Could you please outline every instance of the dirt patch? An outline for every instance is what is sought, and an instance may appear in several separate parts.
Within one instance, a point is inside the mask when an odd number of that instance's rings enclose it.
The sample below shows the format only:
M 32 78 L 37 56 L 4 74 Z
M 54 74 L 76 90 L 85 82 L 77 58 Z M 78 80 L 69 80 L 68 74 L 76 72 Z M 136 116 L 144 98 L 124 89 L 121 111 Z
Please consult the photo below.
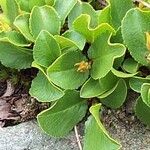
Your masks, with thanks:
M 122 146 L 122 149 L 120 150 L 150 150 L 150 128 L 149 128 L 140 122 L 136 117 L 134 113 L 134 107 L 136 99 L 138 96 L 139 95 L 133 92 L 129 92 L 129 95 L 126 102 L 123 107 L 117 110 L 112 110 L 105 108 L 103 112 L 103 123 L 107 130 L 113 138 L 114 138 L 121 142 Z
M 7 83 L 5 81 L 1 82 L 3 81 L 0 81 L 0 98 L 5 92 L 7 87 Z
M 31 83 L 32 79 L 36 76 L 37 71 L 33 69 L 28 69 L 22 71 L 17 74 L 17 81 L 14 85 L 13 81 L 12 83 L 13 79 L 6 79 L 8 80 L 4 82 L 0 82 L 0 126 L 3 127 L 10 126 L 23 122 L 36 118 L 37 114 L 43 110 L 49 107 L 49 104 L 47 103 L 40 103 L 29 95 L 29 90 Z

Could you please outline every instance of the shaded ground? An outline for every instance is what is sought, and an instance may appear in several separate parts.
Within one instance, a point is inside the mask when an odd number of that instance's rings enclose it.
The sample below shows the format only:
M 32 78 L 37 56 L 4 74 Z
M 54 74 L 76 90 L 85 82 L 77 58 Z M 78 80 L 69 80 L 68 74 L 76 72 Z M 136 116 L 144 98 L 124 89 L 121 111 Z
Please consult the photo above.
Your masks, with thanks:
M 123 107 L 117 110 L 110 110 L 106 108 L 103 109 L 102 118 L 103 122 L 105 126 L 112 136 L 114 138 L 121 142 L 123 147 L 122 150 L 150 150 L 150 130 L 139 121 L 134 115 L 134 110 L 133 112 L 134 104 L 135 100 L 138 95 L 132 92 L 131 92 L 126 102 Z M 29 122 L 23 123 L 16 126 L 9 127 L 0 129 L 0 150 L 50 150 L 48 149 L 57 150 L 78 150 L 75 134 L 73 132 L 69 137 L 62 139 L 57 139 L 51 138 L 43 133 L 38 127 L 35 121 L 31 121 Z M 43 104 L 39 103 L 33 98 L 28 95 L 28 91 L 23 84 L 18 84 L 10 93 L 10 91 L 6 94 L 7 86 L 6 82 L 0 82 L 0 126 L 8 126 L 36 118 L 36 115 L 43 109 L 48 108 L 47 104 Z M 84 126 L 82 122 L 78 127 L 79 132 L 82 137 L 84 134 Z M 3 97 L 4 93 L 8 96 Z M 12 136 L 14 137 L 12 141 Z
M 35 100 L 35 99 L 30 97 L 29 94 L 29 89 L 31 82 L 37 71 L 34 69 L 30 69 L 28 70 L 24 70 L 18 73 L 18 71 L 15 75 L 11 76 L 5 80 L 0 82 L 0 126 L 11 126 L 19 123 L 22 122 L 28 121 L 28 120 L 36 118 L 37 114 L 42 111 L 42 110 L 47 108 L 49 104 L 44 103 L 40 103 Z
M 103 112 L 103 121 L 106 128 L 112 136 L 114 138 L 121 142 L 122 146 L 122 150 L 150 150 L 150 128 L 149 128 L 141 123 L 136 117 L 134 114 L 134 105 L 135 101 L 138 96 L 137 94 L 133 92 L 129 92 L 129 95 L 126 102 L 123 107 L 117 110 L 111 110 L 105 109 Z

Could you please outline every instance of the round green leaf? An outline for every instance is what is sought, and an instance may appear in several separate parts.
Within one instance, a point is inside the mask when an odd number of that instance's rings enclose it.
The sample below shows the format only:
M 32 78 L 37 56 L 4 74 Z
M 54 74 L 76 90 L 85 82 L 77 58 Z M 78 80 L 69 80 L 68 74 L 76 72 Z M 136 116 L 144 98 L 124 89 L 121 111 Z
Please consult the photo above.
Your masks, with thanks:
M 37 76 L 32 82 L 31 89 L 30 87 L 30 92 L 29 92 L 31 96 L 36 98 L 39 102 L 47 102 L 56 101 L 56 100 L 61 98 L 61 96 L 62 98 L 64 94 L 62 90 L 57 87 L 51 82 L 48 79 L 42 72 L 39 72 Z
M 146 58 L 147 54 L 149 53 L 147 48 L 146 45 L 146 32 L 149 32 L 150 30 L 150 11 L 143 11 L 138 8 L 136 8 L 128 11 L 128 12 L 124 18 L 122 22 L 122 33 L 124 41 L 128 48 L 131 54 L 135 60 L 142 64 L 147 66 L 149 65 L 149 61 Z
M 85 125 L 85 130 L 84 145 L 83 150 L 112 150 L 116 150 L 121 148 L 121 146 L 118 142 L 111 138 L 104 127 L 100 121 L 99 112 L 101 106 L 102 105 L 99 104 L 95 105 L 90 108 L 90 113 L 91 111 L 92 116 L 89 117 Z
M 83 50 L 84 46 L 85 46 L 86 40 L 83 36 L 78 33 L 74 31 L 69 31 L 69 30 L 63 34 L 61 35 L 63 36 L 55 35 L 54 37 L 56 40 L 60 45 L 61 49 L 76 47 L 78 49 Z
M 123 69 L 128 72 L 131 73 L 136 73 L 138 71 L 139 65 L 134 59 L 130 58 L 129 58 L 125 60 L 123 64 Z
M 110 38 L 110 33 L 108 31 L 104 31 L 106 32 L 101 34 L 100 35 L 94 42 L 91 46 L 89 50 L 89 57 L 93 62 L 92 66 L 91 73 L 92 78 L 97 79 L 102 78 L 112 69 L 113 65 L 115 59 L 120 57 L 124 55 L 126 50 L 124 46 L 124 45 L 116 43 L 117 44 L 113 44 L 109 42 Z
M 19 5 L 21 10 L 23 11 L 30 12 L 29 5 L 29 1 L 31 0 L 16 0 Z
M 33 7 L 36 6 L 42 6 L 46 4 L 45 1 L 46 0 L 29 0 L 29 7 L 31 11 Z
M 146 105 L 150 107 L 150 83 L 144 83 L 141 88 L 141 97 L 143 101 Z
M 77 0 L 68 0 L 70 1 L 66 0 L 55 0 L 55 3 L 53 7 L 54 7 L 60 17 L 60 19 L 62 23 L 62 26 L 64 24 L 65 20 L 72 9 L 77 2 Z
M 72 27 L 74 20 L 82 14 L 86 14 L 90 16 L 91 18 L 90 27 L 94 27 L 93 28 L 97 26 L 98 24 L 98 16 L 96 12 L 90 4 L 86 2 L 77 1 L 76 5 L 74 7 L 70 13 L 68 17 L 68 23 L 69 29 L 72 29 Z
M 136 77 L 136 76 L 132 78 L 129 80 L 129 82 L 130 88 L 136 92 L 139 93 L 141 92 L 141 88 L 144 83 L 150 83 L 150 79 L 148 78 Z
M 64 136 L 69 133 L 69 132 L 78 122 L 82 120 L 82 119 L 85 115 L 87 110 L 87 105 L 85 100 L 80 98 L 79 93 L 75 91 L 66 91 L 66 94 L 60 99 L 58 101 L 55 105 L 48 109 L 40 113 L 37 118 L 38 118 L 38 121 L 41 128 L 48 134 L 55 137 L 60 137 Z
M 87 81 L 82 87 L 80 91 L 80 97 L 85 98 L 90 98 L 95 97 L 104 93 L 106 89 L 103 89 L 103 86 L 102 88 L 99 82 L 99 80 L 95 80 L 91 78 L 88 80 Z
M 48 67 L 60 56 L 61 52 L 59 46 L 54 38 L 49 32 L 42 30 L 38 36 L 35 43 L 33 50 L 33 55 L 35 62 L 36 62 L 41 65 L 47 67 Z
M 30 41 L 34 41 L 32 34 L 30 32 L 29 26 L 29 22 L 30 14 L 26 13 L 27 14 L 22 14 L 17 17 L 16 18 L 14 22 L 14 24 L 17 28 L 24 36 L 25 37 Z
M 77 50 L 79 51 L 70 51 L 62 55 L 48 68 L 47 73 L 51 81 L 58 86 L 59 86 L 64 89 L 76 89 L 82 85 L 86 80 L 88 78 L 89 72 L 88 70 L 84 72 L 77 71 L 78 69 L 78 67 L 74 65 L 83 61 L 86 61 L 86 59 L 81 52 L 81 51 Z
M 5 33 L 6 37 L 0 40 L 2 41 L 5 40 L 3 41 L 7 41 L 13 44 L 14 45 L 22 47 L 28 47 L 32 44 L 30 42 L 26 40 L 24 36 L 20 33 L 15 31 L 10 31 Z
M 41 31 L 42 30 L 46 30 L 53 35 L 58 34 L 59 34 L 60 30 L 60 20 L 58 15 L 56 11 L 53 7 L 49 6 L 43 6 L 41 7 L 35 6 L 32 10 L 30 18 L 30 23 L 29 21 L 30 25 L 31 31 L 35 39 Z
M 80 15 L 73 23 L 73 26 L 74 30 L 78 32 L 86 38 L 89 43 L 93 43 L 96 38 L 101 34 L 106 32 L 107 30 L 110 33 L 115 33 L 115 31 L 109 24 L 105 23 L 101 24 L 95 28 L 91 28 L 90 26 L 91 18 L 90 16 L 86 14 L 84 14 Z
M 19 47 L 7 42 L 0 41 L 0 60 L 3 65 L 11 68 L 20 69 L 30 68 L 33 60 L 32 51 L 29 49 Z
M 113 109 L 120 108 L 118 107 L 122 106 L 125 101 L 127 94 L 127 87 L 125 81 L 122 79 L 120 79 L 117 84 L 116 88 L 115 89 L 111 94 L 106 97 L 102 99 L 101 98 L 101 103 L 107 106 L 108 107 L 112 108 Z
M 112 67 L 111 72 L 118 77 L 123 78 L 128 78 L 132 77 L 138 73 L 136 72 L 137 73 L 133 73 L 129 74 L 131 73 L 127 73 L 120 71 L 116 70 L 113 68 Z
M 132 0 L 122 0 L 124 1 L 118 0 L 108 0 L 110 1 L 111 11 L 111 15 L 113 27 L 116 29 L 118 29 L 119 26 L 120 28 L 121 22 L 127 11 L 131 9 L 132 7 L 133 9 L 133 4 Z
M 4 14 L 7 18 L 11 26 L 12 24 L 13 26 L 13 23 L 15 19 L 19 14 L 19 10 L 20 12 L 19 7 L 19 6 L 17 2 L 15 1 L 17 0 L 1 0 L 0 4 L 2 8 Z
M 145 124 L 149 126 L 150 126 L 150 107 L 147 106 L 143 101 L 141 97 L 140 96 L 137 100 L 135 107 L 135 113 L 138 118 Z
M 85 46 L 86 40 L 82 35 L 74 31 L 71 31 L 69 30 L 63 34 L 64 37 L 69 39 L 81 50 L 83 50 L 84 46 Z
M 98 80 L 95 80 L 91 78 L 88 80 L 87 81 L 82 87 L 80 91 L 80 96 L 84 98 L 87 98 L 96 97 L 103 94 L 107 91 L 111 89 L 116 85 L 118 78 L 115 76 L 110 72 L 105 76 L 105 77 Z

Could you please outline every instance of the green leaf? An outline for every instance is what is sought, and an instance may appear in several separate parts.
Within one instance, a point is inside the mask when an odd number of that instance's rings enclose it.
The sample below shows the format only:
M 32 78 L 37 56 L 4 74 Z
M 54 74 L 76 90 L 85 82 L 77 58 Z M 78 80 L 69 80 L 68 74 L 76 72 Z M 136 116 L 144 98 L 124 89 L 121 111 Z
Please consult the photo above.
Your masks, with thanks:
M 123 44 L 123 39 L 121 31 L 121 27 L 119 27 L 118 30 L 117 30 L 115 35 L 111 37 L 111 40 L 109 40 L 113 43 L 117 43 L 115 42 Z
M 84 37 L 78 33 L 77 32 L 68 30 L 68 31 L 63 34 L 61 35 L 63 36 L 55 35 L 54 37 L 56 40 L 60 45 L 61 49 L 69 48 L 74 47 L 76 47 L 78 49 L 83 50 L 83 49 L 85 45 L 86 41 Z
M 145 124 L 149 126 L 150 126 L 150 118 L 149 120 L 150 116 L 150 107 L 147 106 L 143 101 L 141 97 L 140 96 L 137 100 L 135 107 L 135 113 L 138 118 Z
M 32 51 L 28 49 L 19 47 L 14 45 L 7 42 L 5 42 L 1 41 L 0 44 L 0 60 L 2 64 L 8 67 L 18 69 L 23 69 L 31 67 L 31 64 L 33 60 L 32 55 Z
M 141 88 L 141 97 L 143 101 L 146 105 L 150 107 L 150 83 L 144 83 Z
M 54 38 L 49 32 L 42 30 L 38 36 L 36 40 L 35 45 L 33 51 L 33 56 L 35 61 L 39 64 L 45 67 L 48 67 L 60 56 L 61 52 L 59 46 Z
M 46 0 L 29 0 L 29 7 L 31 11 L 33 7 L 36 6 L 42 6 L 46 4 L 45 1 Z
M 60 17 L 62 24 L 63 25 L 65 21 L 65 20 L 72 9 L 77 2 L 77 0 L 68 0 L 70 1 L 66 0 L 55 0 L 55 4 L 54 7 Z
M 129 82 L 130 88 L 136 92 L 139 93 L 141 92 L 141 88 L 144 83 L 150 83 L 150 79 L 148 78 L 144 78 L 135 76 L 133 77 L 129 80 Z
M 48 5 L 53 6 L 54 5 L 56 0 L 45 0 L 45 3 Z
M 146 46 L 146 32 L 148 32 L 150 31 L 150 27 L 148 23 L 149 21 L 150 23 L 150 11 L 143 11 L 137 8 L 133 9 L 132 9 L 127 13 L 122 22 L 122 33 L 124 41 L 128 48 L 131 54 L 135 60 L 142 64 L 147 66 L 149 65 L 149 61 L 146 58 L 149 53 L 149 52 Z
M 16 0 L 19 5 L 21 10 L 23 11 L 30 12 L 29 5 L 29 1 L 31 0 Z
M 121 71 L 115 70 L 113 67 L 111 70 L 113 74 L 120 78 L 128 78 L 132 77 L 138 73 L 139 72 L 128 74 L 130 73 L 126 73 Z
M 80 98 L 79 95 L 79 93 L 75 91 L 66 91 L 66 92 L 65 96 L 58 100 L 58 101 L 55 105 L 48 109 L 42 112 L 38 115 L 38 121 L 40 125 L 41 128 L 48 134 L 55 137 L 61 137 L 66 135 L 78 122 L 82 120 L 82 119 L 85 115 L 87 110 L 87 105 L 85 100 Z
M 116 150 L 121 148 L 121 145 L 116 141 L 109 136 L 106 130 L 100 121 L 99 114 L 99 110 L 101 106 L 102 105 L 98 104 L 96 105 L 95 105 L 90 108 L 90 113 L 91 111 L 92 116 L 89 117 L 88 120 L 85 125 L 86 126 L 85 130 L 84 145 L 83 150 L 112 150 Z
M 113 66 L 114 69 L 119 69 L 121 67 L 125 57 L 125 55 L 123 55 L 123 56 L 115 59 Z
M 112 25 L 111 14 L 111 8 L 109 3 L 108 6 L 107 6 L 98 13 L 98 22 L 99 24 L 103 23 L 107 23 L 111 25 Z
M 104 93 L 106 89 L 102 89 L 104 88 L 100 85 L 99 80 L 95 80 L 91 78 L 90 79 L 86 81 L 84 85 L 82 87 L 80 91 L 80 97 L 85 98 L 90 98 L 95 97 Z
M 91 78 L 88 80 L 86 82 L 82 87 L 80 91 L 80 96 L 84 98 L 87 98 L 96 97 L 103 94 L 107 91 L 111 89 L 116 85 L 117 81 L 118 80 L 116 76 L 114 76 L 110 71 L 105 77 L 98 80 L 95 80 Z
M 123 1 L 117 0 L 107 0 L 108 5 L 101 11 L 100 10 L 99 17 L 99 24 L 104 23 L 108 23 L 116 29 L 114 30 L 120 31 L 118 30 L 121 25 L 121 22 L 127 11 L 131 9 L 132 7 L 133 9 L 133 4 L 132 0 L 127 0 Z M 122 38 L 121 39 L 117 38 L 120 40 L 116 42 L 120 42 L 120 41 Z
M 69 29 L 72 29 L 72 25 L 75 19 L 81 15 L 81 14 L 85 14 L 89 15 L 91 19 L 90 26 L 90 27 L 95 28 L 98 24 L 98 16 L 96 12 L 90 4 L 86 2 L 82 2 L 78 0 L 76 4 L 70 13 L 68 17 L 68 23 Z
M 102 78 L 112 69 L 113 65 L 115 59 L 120 57 L 124 55 L 126 50 L 123 44 L 114 43 L 116 44 L 110 43 L 110 33 L 107 31 L 104 32 L 106 33 L 102 33 L 94 42 L 91 46 L 89 50 L 89 57 L 93 62 L 92 66 L 91 73 L 92 78 L 97 79 Z
M 74 65 L 83 61 L 86 61 L 86 58 L 82 55 L 81 51 L 68 51 L 68 52 L 62 55 L 48 68 L 47 73 L 51 81 L 58 86 L 59 86 L 64 89 L 76 89 L 82 85 L 86 80 L 88 78 L 89 72 L 88 70 L 84 72 L 76 71 L 78 70 L 77 66 Z
M 101 34 L 107 31 L 109 31 L 109 33 L 115 33 L 114 29 L 108 24 L 106 23 L 104 23 L 100 25 L 95 28 L 91 28 L 90 25 L 91 20 L 90 16 L 86 14 L 84 14 L 80 15 L 73 23 L 73 26 L 74 30 L 78 32 L 84 36 L 87 40 L 89 43 L 93 43 L 96 38 Z
M 107 91 L 101 95 L 98 96 L 99 99 L 102 99 L 107 97 L 113 93 L 117 87 L 118 84 L 115 84 L 117 85 L 113 85 L 115 86 L 111 89 Z
M 108 0 L 110 1 L 111 13 L 112 23 L 114 28 L 117 29 L 118 29 L 118 28 L 121 24 L 121 22 L 127 11 L 131 9 L 132 7 L 133 9 L 133 4 L 132 0 L 122 0 L 124 1 L 118 0 Z
M 15 19 L 19 14 L 19 7 L 16 1 L 17 0 L 3 0 L 0 2 L 0 6 L 1 5 L 4 12 L 4 14 L 7 18 L 8 19 L 10 24 L 12 25 Z
M 6 32 L 2 31 L 1 33 L 0 31 L 0 40 L 6 37 Z
M 83 50 L 84 46 L 85 46 L 86 40 L 87 39 L 83 38 L 85 37 L 80 34 L 74 31 L 71 31 L 69 30 L 63 34 L 64 37 L 69 39 L 81 50 Z
M 32 41 L 34 41 L 32 34 L 30 32 L 29 26 L 29 22 L 30 14 L 27 13 L 25 14 L 20 15 L 15 19 L 14 24 L 17 28 L 24 36 L 25 37 L 30 41 L 34 42 Z
M 36 38 L 41 31 L 42 30 L 46 30 L 53 35 L 58 34 L 59 34 L 60 30 L 60 20 L 58 15 L 56 11 L 53 7 L 49 6 L 44 6 L 40 7 L 36 6 L 32 9 L 30 20 L 30 26 L 32 34 L 33 34 L 34 38 Z
M 122 79 L 121 78 L 118 82 L 116 87 L 114 91 L 108 96 L 102 99 L 101 98 L 101 103 L 107 106 L 108 107 L 113 108 L 111 109 L 116 109 L 122 106 L 126 99 L 127 93 L 127 87 L 125 81 Z
M 45 76 L 47 76 L 46 72 L 46 68 L 38 64 L 37 62 L 33 61 L 32 63 L 32 67 L 36 68 L 42 72 Z M 48 76 L 47 79 L 49 80 Z M 50 82 L 51 82 L 51 81 L 50 80 Z
M 71 49 L 75 49 L 75 50 L 79 49 L 77 45 L 75 44 L 77 43 L 75 43 L 71 40 L 65 37 L 59 35 L 55 35 L 54 37 L 57 42 L 59 45 L 62 52 L 63 53 L 65 49 L 65 52 Z
M 15 45 L 18 46 L 24 47 L 28 47 L 32 44 L 28 42 L 30 41 L 27 41 L 24 36 L 20 33 L 15 31 L 10 31 L 5 33 L 6 36 L 2 39 L 0 39 L 0 41 L 5 41 L 10 42 L 10 43 Z
M 50 81 L 49 82 L 48 78 L 41 72 L 40 71 L 35 79 L 33 79 L 32 84 L 30 90 L 30 92 L 29 92 L 31 96 L 36 98 L 39 102 L 47 102 L 56 101 L 56 100 L 61 98 L 62 96 L 63 98 L 64 92 L 62 90 L 57 87 Z
M 123 69 L 128 72 L 131 73 L 136 73 L 137 72 L 139 68 L 139 64 L 133 59 L 131 58 L 129 58 L 125 60 L 123 64 Z

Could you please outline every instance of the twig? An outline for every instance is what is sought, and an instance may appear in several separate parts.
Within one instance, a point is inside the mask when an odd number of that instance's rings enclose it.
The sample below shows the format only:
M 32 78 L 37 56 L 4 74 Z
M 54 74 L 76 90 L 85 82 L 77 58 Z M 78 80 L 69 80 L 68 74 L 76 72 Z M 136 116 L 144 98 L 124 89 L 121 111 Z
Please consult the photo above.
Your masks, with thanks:
M 78 132 L 77 127 L 75 125 L 74 129 L 77 141 L 77 142 L 79 149 L 80 150 L 82 150 L 82 146 L 81 143 Z
M 98 0 L 98 2 L 104 6 L 108 5 L 107 4 L 106 2 L 102 0 Z
M 2 96 L 3 97 L 8 97 L 12 95 L 15 89 L 14 88 L 13 83 L 12 85 L 11 81 L 7 80 L 7 88 L 5 92 Z
M 149 8 L 150 8 L 150 3 L 148 3 L 142 0 L 133 0 L 134 2 L 138 2 Z

